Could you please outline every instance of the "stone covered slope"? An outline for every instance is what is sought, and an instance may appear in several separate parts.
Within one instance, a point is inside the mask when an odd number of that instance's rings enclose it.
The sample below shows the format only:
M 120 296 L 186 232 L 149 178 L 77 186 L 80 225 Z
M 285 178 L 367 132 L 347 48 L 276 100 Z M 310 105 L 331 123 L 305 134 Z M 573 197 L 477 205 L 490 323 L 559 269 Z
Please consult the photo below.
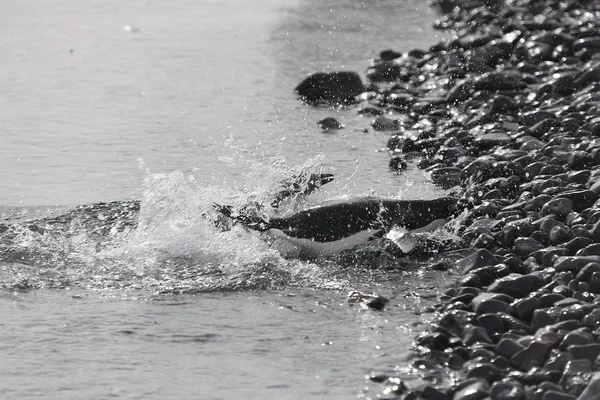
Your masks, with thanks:
M 432 374 L 432 382 L 410 390 L 397 378 L 375 378 L 385 384 L 387 397 L 436 400 L 523 399 L 541 400 L 600 399 L 600 167 L 600 1 L 494 1 L 440 0 L 436 3 L 446 15 L 436 24 L 455 33 L 454 39 L 439 43 L 427 51 L 415 50 L 402 54 L 386 50 L 367 72 L 371 83 L 359 97 L 361 113 L 375 116 L 373 128 L 391 133 L 388 146 L 395 157 L 418 159 L 418 167 L 430 170 L 433 181 L 450 188 L 451 194 L 472 199 L 477 204 L 469 213 L 461 241 L 473 254 L 460 262 L 462 280 L 442 298 L 437 323 L 414 343 L 421 356 L 417 364 L 445 374 Z

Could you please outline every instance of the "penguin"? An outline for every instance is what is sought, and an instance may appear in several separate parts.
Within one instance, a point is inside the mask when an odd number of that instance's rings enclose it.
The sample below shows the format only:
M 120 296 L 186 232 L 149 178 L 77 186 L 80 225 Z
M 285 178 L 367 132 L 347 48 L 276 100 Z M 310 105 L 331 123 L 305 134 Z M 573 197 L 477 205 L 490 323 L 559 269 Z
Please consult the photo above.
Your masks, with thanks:
M 267 232 L 273 237 L 287 240 L 299 248 L 302 254 L 310 258 L 317 258 L 347 250 L 366 243 L 374 238 L 382 237 L 392 232 L 392 238 L 402 238 L 406 231 L 422 231 L 431 227 L 439 227 L 447 219 L 458 215 L 466 206 L 463 200 L 452 197 L 442 197 L 431 200 L 399 200 L 372 198 L 359 199 L 307 209 L 285 217 L 264 218 L 258 215 L 248 215 L 234 212 L 232 207 L 214 204 L 217 211 L 251 229 L 261 232 Z M 411 243 L 408 247 L 410 252 Z

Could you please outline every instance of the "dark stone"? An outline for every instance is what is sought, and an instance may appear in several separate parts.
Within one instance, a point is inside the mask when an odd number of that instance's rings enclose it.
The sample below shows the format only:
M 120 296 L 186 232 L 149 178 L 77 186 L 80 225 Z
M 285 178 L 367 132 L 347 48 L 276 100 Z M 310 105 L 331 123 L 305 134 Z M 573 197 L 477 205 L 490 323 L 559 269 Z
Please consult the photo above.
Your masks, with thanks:
M 600 256 L 600 243 L 595 243 L 587 246 L 577 251 L 576 256 L 584 256 L 593 255 Z
M 487 249 L 479 249 L 472 255 L 462 259 L 457 262 L 458 266 L 462 271 L 464 275 L 472 271 L 485 266 L 498 264 L 497 258 Z
M 467 374 L 466 379 L 482 379 L 486 380 L 490 384 L 499 380 L 504 377 L 504 372 L 495 366 L 491 364 L 480 364 L 471 369 Z
M 592 343 L 594 344 L 578 345 L 573 345 L 566 350 L 572 355 L 575 360 L 585 359 L 593 363 L 600 354 L 600 343 Z
M 486 380 L 470 380 L 466 381 L 459 385 L 460 389 L 459 389 L 454 393 L 453 400 L 482 400 L 488 396 L 489 388 L 489 384 Z
M 576 397 L 572 395 L 563 392 L 555 391 L 548 391 L 543 394 L 542 400 L 576 400 Z
M 491 400 L 525 400 L 525 391 L 523 387 L 519 382 L 515 381 L 499 381 L 493 383 L 490 390 L 490 396 Z
M 542 215 L 546 215 L 553 214 L 559 219 L 563 220 L 573 209 L 573 203 L 568 198 L 560 197 L 560 194 L 559 197 L 553 199 L 549 202 L 544 205 L 540 211 Z
M 515 251 L 517 255 L 525 256 L 542 249 L 546 247 L 545 246 L 532 238 L 524 238 L 520 237 L 515 239 L 514 243 Z
M 538 309 L 534 310 L 531 324 L 532 328 L 536 330 L 545 326 L 551 325 L 555 323 L 557 318 L 552 316 L 544 309 Z
M 540 302 L 536 297 L 524 298 L 526 299 L 519 300 L 513 303 L 513 307 L 516 311 L 517 316 L 521 319 L 526 322 L 531 322 L 534 311 L 540 307 Z
M 513 139 L 507 134 L 503 132 L 491 132 L 480 135 L 474 139 L 473 145 L 480 150 L 488 150 L 494 147 L 499 146 L 503 146 L 512 143 Z
M 381 115 L 374 120 L 372 124 L 373 128 L 378 131 L 397 131 L 400 127 L 399 121 L 389 118 L 385 116 Z
M 435 332 L 433 333 L 429 333 L 419 337 L 416 342 L 420 346 L 425 347 L 431 350 L 444 350 L 449 347 L 449 340 L 447 336 L 439 332 Z
M 512 274 L 499 279 L 489 286 L 488 290 L 491 292 L 503 293 L 516 298 L 522 298 L 527 296 L 533 291 L 538 289 L 543 285 L 543 281 L 539 276 L 531 274 L 525 275 Z
M 516 367 L 523 371 L 528 371 L 534 367 L 540 367 L 544 365 L 546 359 L 552 348 L 552 346 L 547 343 L 533 341 L 528 346 L 511 357 L 511 363 Z
M 554 267 L 556 271 L 571 271 L 577 273 L 585 265 L 591 262 L 600 263 L 600 256 L 575 256 L 573 257 L 559 257 L 555 262 Z
M 565 198 L 570 200 L 574 211 L 580 212 L 590 207 L 598 200 L 599 196 L 597 193 L 591 190 L 577 190 L 579 191 L 564 192 L 556 196 L 556 198 Z
M 580 395 L 577 400 L 596 400 L 600 398 L 600 374 L 595 374 L 585 389 Z
M 390 159 L 389 165 L 389 169 L 392 171 L 397 172 L 403 170 L 407 168 L 407 164 L 402 158 L 398 156 L 395 156 Z
M 390 300 L 382 296 L 374 296 L 374 297 L 370 299 L 365 303 L 367 307 L 368 307 L 375 310 L 382 310 L 389 301 Z
M 525 349 L 526 348 L 515 341 L 507 338 L 504 338 L 499 341 L 495 348 L 495 351 L 497 354 L 507 358 L 507 359 L 511 359 L 515 354 Z
M 328 117 L 319 121 L 318 124 L 324 131 L 334 130 L 338 130 L 343 128 L 344 126 L 338 121 L 334 118 L 332 117 Z
M 489 336 L 492 337 L 496 336 L 496 335 L 504 333 L 506 329 L 505 330 L 504 324 L 502 320 L 498 315 L 489 313 L 491 314 L 484 314 L 478 317 L 476 321 L 476 325 L 481 327 L 485 329 Z
M 577 251 L 595 242 L 591 239 L 587 237 L 576 237 L 565 244 L 565 247 L 569 253 L 569 255 L 575 255 Z
M 486 330 L 481 327 L 474 326 L 468 329 L 464 337 L 464 341 L 465 345 L 470 346 L 476 343 L 484 343 L 491 344 L 492 342 L 488 335 Z
M 585 345 L 593 343 L 595 341 L 594 337 L 590 334 L 585 332 L 578 331 L 570 332 L 564 337 L 559 346 L 559 350 L 568 350 L 569 346 L 578 345 Z
M 364 91 L 364 86 L 360 77 L 356 72 L 343 71 L 328 73 L 316 73 L 303 80 L 294 90 L 307 101 L 313 103 L 324 101 L 334 103 L 354 103 L 356 96 Z

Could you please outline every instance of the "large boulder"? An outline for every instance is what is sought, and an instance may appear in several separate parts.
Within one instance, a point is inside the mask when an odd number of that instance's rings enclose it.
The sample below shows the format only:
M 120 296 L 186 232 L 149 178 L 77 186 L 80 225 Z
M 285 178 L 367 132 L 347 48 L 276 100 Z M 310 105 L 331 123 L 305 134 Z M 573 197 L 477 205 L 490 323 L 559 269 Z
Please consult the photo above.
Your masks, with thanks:
M 354 103 L 356 96 L 365 90 L 363 83 L 360 77 L 356 72 L 346 71 L 340 71 L 329 73 L 316 73 L 303 80 L 294 90 L 305 100 L 311 103 L 327 102 L 328 103 L 343 103 L 345 104 Z

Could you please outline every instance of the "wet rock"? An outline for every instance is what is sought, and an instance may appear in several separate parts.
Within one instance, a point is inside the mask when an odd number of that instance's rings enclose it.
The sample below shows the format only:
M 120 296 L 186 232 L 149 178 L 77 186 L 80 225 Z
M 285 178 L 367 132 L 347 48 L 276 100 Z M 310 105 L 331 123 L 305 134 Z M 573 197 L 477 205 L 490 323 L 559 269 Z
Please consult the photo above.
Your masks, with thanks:
M 444 167 L 440 168 L 436 168 L 435 170 L 431 171 L 430 176 L 433 183 L 443 188 L 444 189 L 448 189 L 452 187 L 460 184 L 460 176 L 461 170 L 455 167 Z
M 484 343 L 491 344 L 492 342 L 488 335 L 486 330 L 480 327 L 472 326 L 467 331 L 464 337 L 464 341 L 465 345 L 470 346 L 476 343 Z
M 555 323 L 557 318 L 551 315 L 544 309 L 538 309 L 534 310 L 531 324 L 532 328 L 536 330 L 546 326 L 551 325 Z
M 532 297 L 519 300 L 515 301 L 512 305 L 516 311 L 518 317 L 526 322 L 531 322 L 532 317 L 535 310 L 541 306 L 540 302 L 536 297 Z
M 541 215 L 546 215 L 553 214 L 559 219 L 563 220 L 573 209 L 573 204 L 571 200 L 567 198 L 561 197 L 557 197 L 544 205 L 541 210 Z
M 498 262 L 497 258 L 487 249 L 479 249 L 469 256 L 462 259 L 457 262 L 458 267 L 466 274 L 472 271 L 485 266 L 497 264 Z
M 495 314 L 489 313 L 478 316 L 476 320 L 476 325 L 481 327 L 485 329 L 488 335 L 493 338 L 500 334 L 504 333 L 506 330 L 503 322 L 501 318 Z
M 516 298 L 522 298 L 528 295 L 533 291 L 538 289 L 543 285 L 543 281 L 539 276 L 532 274 L 525 275 L 512 274 L 499 279 L 489 286 L 488 291 L 498 293 L 503 293 Z
M 494 382 L 491 387 L 490 392 L 490 396 L 491 400 L 525 400 L 525 391 L 522 385 L 518 382 L 509 380 L 510 381 L 502 381 Z
M 533 341 L 524 349 L 513 355 L 510 360 L 514 366 L 523 371 L 528 371 L 534 367 L 539 367 L 543 366 L 552 348 L 551 344 L 546 343 L 539 341 Z
M 425 334 L 416 339 L 419 346 L 425 347 L 431 350 L 444 350 L 449 347 L 450 342 L 447 336 L 439 332 Z
M 564 192 L 556 196 L 556 198 L 564 198 L 570 200 L 574 211 L 580 212 L 592 206 L 599 198 L 599 194 L 593 191 L 589 190 L 576 190 L 578 191 Z
M 395 156 L 390 159 L 389 165 L 389 169 L 392 171 L 396 172 L 401 171 L 407 168 L 407 164 L 402 158 L 398 156 Z
M 577 256 L 573 257 L 561 257 L 557 258 L 555 262 L 554 267 L 556 271 L 571 271 L 577 273 L 582 267 L 591 262 L 600 263 L 600 256 Z
M 498 343 L 495 348 L 496 354 L 500 355 L 508 359 L 510 359 L 516 354 L 521 351 L 525 349 L 525 347 L 519 344 L 515 341 L 507 338 L 502 338 Z
M 489 133 L 483 134 L 475 138 L 473 144 L 477 149 L 482 150 L 488 150 L 494 147 L 498 146 L 509 145 L 513 140 L 509 135 L 503 132 L 491 132 Z
M 578 400 L 595 400 L 600 398 L 600 373 L 596 373 L 592 378 L 590 382 L 577 399 Z
M 600 354 L 600 343 L 591 343 L 593 344 L 578 345 L 574 345 L 570 346 L 567 350 L 572 357 L 576 360 L 586 359 L 590 361 L 590 363 L 594 362 Z
M 452 398 L 454 400 L 481 400 L 488 396 L 489 388 L 489 384 L 487 381 L 478 379 L 476 380 L 470 380 L 466 381 L 459 385 L 459 389 L 455 391 L 455 392 Z
M 323 131 L 338 130 L 344 128 L 344 125 L 343 125 L 333 117 L 328 117 L 319 121 L 318 124 L 323 130 Z
M 481 379 L 486 380 L 489 384 L 496 382 L 504 377 L 504 372 L 497 367 L 491 364 L 480 364 L 470 370 L 467 374 L 466 379 Z
M 542 400 L 576 400 L 576 397 L 572 395 L 563 392 L 555 391 L 548 391 L 543 394 Z
M 545 246 L 532 238 L 517 238 L 514 242 L 515 251 L 517 255 L 525 256 L 542 249 L 546 247 Z
M 323 102 L 338 103 L 354 103 L 357 96 L 364 91 L 364 86 L 360 77 L 357 73 L 348 71 L 340 71 L 329 73 L 316 73 L 308 77 L 299 84 L 295 89 L 298 94 L 307 101 L 313 103 Z
M 383 116 L 379 116 L 373 121 L 372 126 L 375 130 L 380 131 L 397 131 L 400 127 L 399 121 L 382 115 Z

